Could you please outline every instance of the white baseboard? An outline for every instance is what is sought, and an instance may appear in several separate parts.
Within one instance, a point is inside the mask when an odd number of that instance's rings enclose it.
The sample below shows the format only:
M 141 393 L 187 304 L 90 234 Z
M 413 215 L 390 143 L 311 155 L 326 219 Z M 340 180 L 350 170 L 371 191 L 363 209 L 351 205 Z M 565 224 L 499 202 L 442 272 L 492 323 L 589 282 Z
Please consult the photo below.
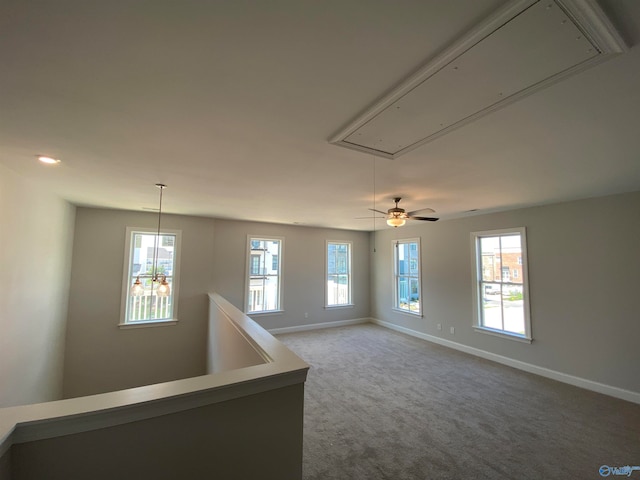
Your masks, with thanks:
M 288 327 L 269 329 L 268 332 L 274 335 L 278 334 L 299 332 L 320 329 L 344 326 L 366 323 L 372 322 L 372 318 L 362 318 L 328 322 L 310 324 Z
M 369 320 L 375 324 L 397 331 L 428 341 L 512 367 L 518 369 L 575 386 L 625 400 L 635 403 L 640 404 L 640 393 L 615 387 L 531 364 L 496 354 L 417 331 L 388 322 L 373 318 Z

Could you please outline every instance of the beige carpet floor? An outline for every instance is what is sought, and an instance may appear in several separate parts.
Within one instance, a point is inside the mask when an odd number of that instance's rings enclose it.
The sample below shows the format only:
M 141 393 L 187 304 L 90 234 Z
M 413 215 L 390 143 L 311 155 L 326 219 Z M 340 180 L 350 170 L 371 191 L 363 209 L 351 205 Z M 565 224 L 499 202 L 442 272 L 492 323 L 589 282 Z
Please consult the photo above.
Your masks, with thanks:
M 640 466 L 640 406 L 527 373 L 373 325 L 368 324 L 306 332 L 278 335 L 279 339 L 311 365 L 305 392 L 304 480 L 360 479 L 364 480 L 387 479 L 598 479 L 600 466 Z M 630 478 L 640 478 L 640 471 L 632 471 Z

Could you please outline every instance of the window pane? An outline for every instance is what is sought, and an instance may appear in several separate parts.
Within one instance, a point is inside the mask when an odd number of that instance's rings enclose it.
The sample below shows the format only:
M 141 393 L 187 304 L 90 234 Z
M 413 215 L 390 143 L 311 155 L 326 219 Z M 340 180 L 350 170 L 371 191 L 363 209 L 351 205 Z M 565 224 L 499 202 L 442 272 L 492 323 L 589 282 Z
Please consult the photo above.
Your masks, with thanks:
M 152 233 L 132 232 L 129 257 L 129 263 L 128 292 L 138 277 L 144 291 L 138 297 L 128 294 L 124 323 L 143 321 L 173 319 L 173 296 L 174 288 L 173 273 L 175 269 L 175 253 L 177 236 L 173 234 L 162 234 L 158 236 Z M 170 295 L 166 297 L 158 297 L 157 291 L 160 281 L 152 282 L 154 274 L 163 276 L 169 285 Z
M 525 331 L 524 304 L 523 297 L 523 291 L 522 286 L 514 285 L 504 285 L 502 298 L 503 307 L 504 329 L 506 331 L 524 335 Z
M 264 310 L 264 302 L 263 304 L 264 296 L 263 294 L 264 290 L 263 279 L 258 279 L 256 280 L 252 279 L 251 281 L 249 295 L 249 305 L 248 312 L 260 311 Z
M 337 254 L 336 263 L 337 263 L 336 268 L 337 273 L 342 274 L 346 274 L 347 272 L 347 263 L 348 261 L 347 257 L 346 252 L 340 252 Z
M 327 242 L 327 283 L 326 302 L 327 306 L 347 305 L 351 303 L 350 271 L 351 267 L 350 262 L 350 255 L 351 243 L 343 243 Z
M 499 237 L 482 237 L 480 240 L 481 262 L 482 274 L 482 280 L 491 282 L 492 281 L 501 281 L 500 268 L 500 260 Z
M 336 274 L 336 245 L 329 242 L 327 252 L 327 271 L 329 275 Z
M 500 237 L 481 237 L 480 240 L 481 248 L 481 252 L 483 255 L 488 254 L 493 254 L 498 251 L 499 251 L 500 245 L 499 246 L 500 241 Z
M 278 310 L 278 277 L 270 276 L 265 278 L 264 285 L 264 310 Z
M 401 240 L 394 243 L 395 300 L 395 308 L 418 314 L 421 312 L 420 293 L 420 247 L 419 240 Z
M 334 305 L 338 303 L 338 279 L 337 275 L 328 275 L 327 284 L 327 305 Z
M 409 245 L 405 243 L 399 243 L 397 247 L 398 259 L 398 274 L 401 275 L 407 274 L 409 271 L 409 264 L 408 266 L 409 259 L 409 255 L 408 248 L 409 250 Z
M 349 296 L 349 277 L 346 275 L 338 275 L 337 292 L 337 298 L 336 304 L 341 305 L 350 303 Z
M 249 290 L 247 294 L 247 312 L 258 312 L 278 310 L 279 308 L 280 265 L 281 257 L 280 253 L 281 241 L 277 240 L 251 238 L 249 241 L 249 255 L 248 259 L 249 265 Z
M 528 307 L 524 302 L 525 290 L 525 279 L 524 270 L 526 263 L 523 250 L 524 229 L 514 229 L 518 232 L 509 232 L 499 235 L 477 236 L 475 241 L 477 260 L 477 267 L 479 310 L 476 321 L 477 325 L 525 337 L 530 334 L 527 315 Z
M 522 260 L 521 235 L 512 235 L 503 237 L 502 242 L 502 255 L 503 281 L 505 282 L 522 283 Z
M 484 294 L 482 298 L 482 325 L 489 328 L 499 329 L 503 330 L 502 317 L 502 288 L 500 283 L 482 283 L 481 287 Z
M 420 311 L 419 283 L 417 278 L 410 278 L 409 281 L 409 310 L 416 312 Z
M 398 301 L 398 308 L 409 310 L 409 285 L 408 278 L 404 277 L 398 277 L 397 283 Z

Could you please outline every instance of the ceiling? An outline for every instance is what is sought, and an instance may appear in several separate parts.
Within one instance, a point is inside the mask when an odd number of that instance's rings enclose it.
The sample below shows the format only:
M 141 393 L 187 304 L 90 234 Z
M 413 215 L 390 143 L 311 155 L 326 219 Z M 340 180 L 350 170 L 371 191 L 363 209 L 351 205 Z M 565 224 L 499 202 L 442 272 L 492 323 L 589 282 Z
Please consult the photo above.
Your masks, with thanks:
M 395 195 L 403 197 L 402 205 L 410 211 L 431 206 L 442 220 L 479 213 L 640 190 L 640 46 L 640 1 L 608 0 L 599 3 L 630 47 L 627 52 L 502 108 L 391 161 L 332 145 L 328 140 L 369 106 L 501 6 L 504 0 L 273 0 L 267 1 L 125 0 L 0 0 L 0 163 L 77 205 L 136 210 L 157 207 L 158 191 L 153 184 L 167 183 L 162 210 L 171 213 L 372 231 L 373 221 L 354 217 L 366 217 L 373 202 L 375 164 L 375 203 L 377 209 L 388 210 Z M 39 153 L 61 158 L 62 163 L 48 168 L 35 160 Z M 379 220 L 375 228 L 388 228 Z

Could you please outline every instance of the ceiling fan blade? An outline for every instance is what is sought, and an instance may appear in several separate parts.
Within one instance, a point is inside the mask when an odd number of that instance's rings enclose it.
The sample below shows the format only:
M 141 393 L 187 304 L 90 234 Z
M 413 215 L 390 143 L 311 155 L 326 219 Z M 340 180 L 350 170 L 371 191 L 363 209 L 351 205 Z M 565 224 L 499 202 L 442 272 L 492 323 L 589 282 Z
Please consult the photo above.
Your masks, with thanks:
M 411 217 L 407 217 L 412 220 L 431 221 L 438 221 L 439 219 L 440 218 L 428 217 L 419 217 L 409 216 Z
M 415 216 L 419 214 L 424 214 L 435 213 L 435 210 L 434 210 L 430 208 L 422 208 L 424 209 L 420 209 L 406 213 L 410 216 Z
M 370 219 L 368 220 L 375 219 L 380 219 L 385 218 L 387 217 L 373 216 L 370 216 L 366 217 L 354 217 L 354 219 Z
M 372 211 L 385 215 L 387 215 L 388 212 L 384 212 L 379 210 L 369 208 L 368 210 Z

